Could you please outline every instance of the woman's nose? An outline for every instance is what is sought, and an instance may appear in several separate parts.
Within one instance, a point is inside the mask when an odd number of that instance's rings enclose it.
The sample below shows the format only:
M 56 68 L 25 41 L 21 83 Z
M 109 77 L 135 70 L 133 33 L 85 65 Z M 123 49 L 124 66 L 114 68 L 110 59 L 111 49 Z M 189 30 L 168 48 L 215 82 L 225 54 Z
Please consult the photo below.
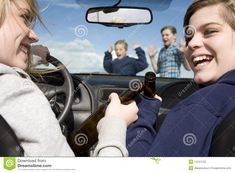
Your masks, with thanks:
M 189 40 L 188 44 L 188 48 L 192 50 L 193 50 L 202 46 L 203 43 L 202 38 L 200 35 L 201 34 L 194 34 L 190 40 Z
M 36 33 L 32 30 L 30 30 L 29 33 L 29 37 L 32 43 L 39 41 L 39 38 Z

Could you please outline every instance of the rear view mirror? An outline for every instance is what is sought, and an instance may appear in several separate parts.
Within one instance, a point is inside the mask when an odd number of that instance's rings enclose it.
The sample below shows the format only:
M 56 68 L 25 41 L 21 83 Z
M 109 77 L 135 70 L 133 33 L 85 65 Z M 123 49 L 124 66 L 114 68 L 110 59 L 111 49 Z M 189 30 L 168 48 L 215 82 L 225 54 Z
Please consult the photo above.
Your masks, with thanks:
M 86 16 L 86 20 L 90 23 L 97 23 L 102 24 L 107 26 L 122 27 L 120 28 L 125 27 L 140 24 L 147 24 L 151 23 L 152 19 L 152 13 L 150 9 L 146 8 L 126 7 L 99 7 L 97 8 L 92 8 L 88 9 Z

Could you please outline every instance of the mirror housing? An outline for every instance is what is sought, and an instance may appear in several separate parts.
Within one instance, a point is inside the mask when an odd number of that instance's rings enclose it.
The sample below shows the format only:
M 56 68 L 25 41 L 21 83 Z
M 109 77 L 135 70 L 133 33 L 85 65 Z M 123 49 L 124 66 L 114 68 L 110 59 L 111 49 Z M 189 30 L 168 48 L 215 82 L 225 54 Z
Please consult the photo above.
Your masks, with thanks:
M 152 22 L 152 14 L 151 10 L 147 8 L 131 7 L 98 7 L 94 8 L 91 8 L 87 10 L 86 17 L 87 22 L 91 23 L 95 23 L 102 24 L 106 26 L 118 27 L 120 28 L 141 24 L 148 24 Z

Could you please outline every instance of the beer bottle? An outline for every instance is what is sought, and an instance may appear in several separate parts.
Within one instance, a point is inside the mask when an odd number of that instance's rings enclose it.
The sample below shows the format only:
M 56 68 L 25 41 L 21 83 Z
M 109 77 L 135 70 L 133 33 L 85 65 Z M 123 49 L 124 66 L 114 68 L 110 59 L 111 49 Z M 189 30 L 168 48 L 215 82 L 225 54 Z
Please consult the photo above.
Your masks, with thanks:
M 96 128 L 98 123 L 100 119 L 104 117 L 106 108 L 109 103 L 109 101 L 108 100 L 105 104 L 101 105 L 97 111 L 90 115 L 88 119 L 83 122 L 79 129 L 74 130 L 70 136 L 69 137 L 69 143 L 71 147 L 75 154 L 75 155 L 84 156 L 88 155 L 88 152 L 91 147 L 98 141 L 98 133 Z M 139 80 L 134 80 L 138 83 L 132 83 L 132 86 L 129 87 L 129 89 L 122 93 L 119 97 L 122 104 L 127 104 L 132 100 L 142 91 L 143 91 L 143 82 Z
M 148 72 L 145 74 L 144 89 L 144 95 L 148 96 L 149 97 L 154 97 L 156 92 L 156 76 L 154 72 Z
M 104 117 L 106 108 L 109 103 L 109 101 L 106 102 L 106 103 L 100 106 L 98 110 L 91 115 L 88 119 L 83 122 L 79 129 L 75 130 L 72 133 L 69 139 L 71 148 L 72 148 L 76 155 L 82 156 L 87 155 L 89 150 L 98 140 L 98 138 L 97 125 L 100 119 Z M 134 80 L 129 83 L 129 89 L 127 90 L 119 96 L 122 104 L 127 104 L 132 100 L 134 100 L 137 95 L 144 90 L 144 94 L 149 97 L 154 97 L 155 93 L 155 82 L 156 78 L 155 73 L 151 72 L 147 72 L 145 76 L 145 80 L 143 85 L 143 82 L 139 80 Z

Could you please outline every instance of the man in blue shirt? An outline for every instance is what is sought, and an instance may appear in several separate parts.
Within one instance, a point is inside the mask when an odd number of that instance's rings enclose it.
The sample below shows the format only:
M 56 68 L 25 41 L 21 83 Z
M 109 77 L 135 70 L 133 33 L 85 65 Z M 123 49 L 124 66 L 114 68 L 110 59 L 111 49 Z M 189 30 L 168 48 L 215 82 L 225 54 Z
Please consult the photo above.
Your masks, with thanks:
M 126 40 L 118 40 L 115 44 L 115 50 L 117 57 L 117 58 L 113 60 L 112 58 L 112 54 L 113 48 L 111 47 L 105 53 L 103 64 L 105 70 L 109 73 L 115 73 L 121 75 L 133 75 L 133 77 L 137 73 L 147 68 L 148 64 L 146 60 L 145 52 L 141 49 L 139 44 L 134 44 L 133 47 L 135 50 L 138 57 L 138 59 L 130 57 L 127 54 L 128 48 L 128 44 L 124 41 Z
M 156 74 L 160 74 L 160 77 L 179 78 L 180 76 L 180 68 L 182 63 L 186 70 L 190 70 L 190 68 L 187 62 L 181 49 L 183 49 L 182 42 L 179 46 L 179 48 L 177 48 L 175 44 L 177 31 L 175 27 L 173 26 L 166 26 L 161 29 L 162 39 L 164 46 L 160 51 L 158 55 L 158 59 L 156 64 L 155 58 L 157 51 L 156 47 L 154 45 L 150 45 L 148 48 L 148 52 L 151 62 L 153 69 Z

